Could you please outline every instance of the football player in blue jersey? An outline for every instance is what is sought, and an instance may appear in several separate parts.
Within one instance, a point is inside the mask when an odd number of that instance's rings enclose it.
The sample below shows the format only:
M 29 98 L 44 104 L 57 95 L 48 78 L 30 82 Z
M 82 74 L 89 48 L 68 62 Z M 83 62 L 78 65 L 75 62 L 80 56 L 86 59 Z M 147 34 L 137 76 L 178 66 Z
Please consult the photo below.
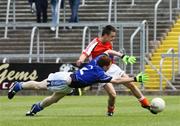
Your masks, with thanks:
M 11 99 L 13 98 L 15 94 L 21 90 L 26 89 L 30 89 L 37 90 L 44 89 L 52 91 L 53 93 L 52 95 L 47 97 L 41 101 L 32 105 L 31 109 L 26 114 L 26 116 L 33 116 L 38 112 L 51 105 L 52 104 L 57 102 L 62 98 L 71 92 L 73 88 L 79 88 L 89 86 L 100 82 L 101 83 L 112 82 L 110 83 L 116 84 L 134 82 L 144 82 L 148 80 L 148 76 L 146 74 L 140 73 L 137 76 L 133 77 L 121 77 L 113 78 L 105 73 L 105 71 L 107 71 L 111 65 L 112 61 L 111 60 L 107 54 L 102 54 L 93 60 L 82 68 L 74 72 L 75 73 L 69 72 L 58 72 L 49 74 L 48 78 L 40 82 L 35 81 L 19 82 L 15 82 L 10 88 L 8 94 L 8 98 Z

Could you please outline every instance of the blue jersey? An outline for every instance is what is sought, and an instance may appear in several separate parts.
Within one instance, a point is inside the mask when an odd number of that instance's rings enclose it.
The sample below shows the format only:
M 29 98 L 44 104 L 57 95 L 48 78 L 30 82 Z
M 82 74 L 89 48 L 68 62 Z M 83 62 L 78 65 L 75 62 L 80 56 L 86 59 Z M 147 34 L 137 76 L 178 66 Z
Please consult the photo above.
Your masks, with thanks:
M 88 86 L 98 83 L 98 82 L 103 83 L 110 82 L 112 78 L 111 76 L 106 75 L 104 69 L 97 64 L 98 59 L 102 56 L 104 55 L 101 55 L 99 56 L 94 59 L 89 63 L 79 70 L 77 71 L 72 75 L 71 74 L 72 82 L 70 86 L 71 87 L 75 88 L 79 88 Z

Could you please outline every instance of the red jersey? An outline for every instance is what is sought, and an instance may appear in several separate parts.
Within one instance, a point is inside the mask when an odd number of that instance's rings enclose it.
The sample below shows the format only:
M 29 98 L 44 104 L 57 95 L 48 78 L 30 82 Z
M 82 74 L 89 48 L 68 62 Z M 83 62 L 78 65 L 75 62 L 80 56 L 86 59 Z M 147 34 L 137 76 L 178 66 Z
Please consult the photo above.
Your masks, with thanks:
M 112 50 L 112 46 L 111 42 L 108 42 L 108 41 L 104 43 L 103 43 L 97 38 L 95 38 L 95 39 L 91 41 L 84 51 L 82 53 L 89 57 L 90 60 L 93 59 L 104 52 L 108 50 Z

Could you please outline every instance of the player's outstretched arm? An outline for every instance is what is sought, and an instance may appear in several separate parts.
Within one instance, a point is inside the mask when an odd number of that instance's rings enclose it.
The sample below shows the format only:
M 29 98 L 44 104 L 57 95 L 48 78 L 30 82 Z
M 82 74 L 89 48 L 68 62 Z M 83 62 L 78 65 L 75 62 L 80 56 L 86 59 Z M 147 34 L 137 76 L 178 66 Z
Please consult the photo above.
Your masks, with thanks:
M 110 55 L 121 57 L 123 56 L 123 54 L 114 50 L 108 50 L 103 53 L 106 53 Z
M 108 50 L 104 52 L 107 53 L 110 55 L 117 56 L 121 58 L 125 64 L 132 64 L 136 63 L 136 57 L 135 56 L 131 56 L 125 55 L 121 53 L 114 50 Z
M 83 64 L 86 59 L 88 57 L 83 53 L 82 53 L 79 58 L 76 62 L 77 67 L 78 66 L 81 66 L 82 62 Z
M 120 77 L 115 79 L 111 79 L 111 81 L 110 82 L 114 84 L 119 84 L 133 82 L 140 82 L 144 83 L 142 82 L 147 82 L 149 78 L 148 75 L 144 74 L 142 72 L 138 74 L 134 77 Z

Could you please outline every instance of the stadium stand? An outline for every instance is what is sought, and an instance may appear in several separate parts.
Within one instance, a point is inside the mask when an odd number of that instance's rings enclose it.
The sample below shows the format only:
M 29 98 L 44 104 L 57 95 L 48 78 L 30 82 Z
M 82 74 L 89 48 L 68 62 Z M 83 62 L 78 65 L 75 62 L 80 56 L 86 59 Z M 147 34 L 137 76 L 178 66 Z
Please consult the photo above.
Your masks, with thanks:
M 177 21 L 170 30 L 164 40 L 160 42 L 162 43 L 153 55 L 151 61 L 154 66 L 158 69 L 160 69 L 160 64 L 161 58 L 162 60 L 161 54 L 165 54 L 170 48 L 173 48 L 176 53 L 178 52 L 178 44 L 180 24 L 180 20 L 178 19 Z M 146 71 L 150 77 L 150 78 L 152 81 L 146 84 L 148 88 L 149 85 L 152 88 L 159 88 L 160 77 L 157 73 L 156 71 L 152 70 L 151 66 L 150 65 L 146 65 Z M 172 61 L 170 56 L 169 58 L 165 59 L 163 67 L 164 68 L 162 72 L 163 74 L 167 79 L 172 81 Z M 175 62 L 175 69 L 177 73 L 178 65 L 178 61 L 176 57 Z M 166 88 L 168 86 L 166 81 L 164 79 L 163 81 L 163 88 Z
M 150 52 L 149 57 L 154 60 L 155 52 L 159 46 L 162 42 L 167 40 L 166 34 L 172 34 L 170 30 L 174 23 L 169 21 L 169 0 L 165 0 L 160 4 L 158 9 L 157 32 L 157 41 L 153 42 L 154 16 L 154 7 L 157 1 L 158 0 L 135 0 L 135 5 L 131 7 L 131 0 L 117 0 L 117 21 L 131 22 L 147 20 L 149 25 L 149 50 Z M 75 62 L 78 55 L 81 51 L 83 27 L 77 27 L 70 30 L 64 30 L 63 27 L 60 27 L 59 34 L 59 38 L 54 38 L 54 32 L 50 32 L 50 27 L 44 27 L 40 29 L 40 41 L 44 42 L 45 48 L 44 46 L 45 53 L 50 54 L 64 54 L 68 55 L 77 54 L 77 56 L 69 58 L 70 57 L 61 57 L 62 62 Z M 30 38 L 32 27 L 17 27 L 16 31 L 9 27 L 8 35 L 8 39 L 0 39 L 0 54 L 28 54 L 29 52 Z M 108 18 L 108 10 L 109 0 L 86 0 L 86 6 L 80 6 L 79 13 L 80 23 L 87 22 L 85 23 L 92 22 L 96 23 L 101 21 L 107 22 Z M 35 23 L 37 17 L 31 13 L 27 0 L 17 0 L 16 3 L 16 21 L 20 23 L 20 22 Z M 130 42 L 130 37 L 136 28 L 124 28 L 124 47 L 127 54 L 130 54 L 129 44 Z M 0 0 L 0 22 L 5 22 L 6 14 L 7 0 Z M 139 42 L 140 38 L 135 36 L 134 48 L 134 52 L 135 56 L 138 56 L 140 52 L 139 51 L 140 46 Z M 177 4 L 174 0 L 172 4 L 173 9 L 173 13 L 172 17 L 175 21 L 179 15 L 178 12 L 180 11 L 176 8 Z M 96 27 L 91 27 L 91 38 L 95 37 L 99 31 Z M 67 23 L 70 16 L 70 11 L 68 3 L 66 3 L 66 15 L 65 19 Z M 23 59 L 9 59 L 10 62 L 27 62 L 27 59 L 21 58 Z M 149 89 L 159 88 L 159 86 L 153 84 L 149 84 L 145 87 Z M 49 23 L 51 20 L 51 16 L 50 3 L 48 9 L 48 13 Z M 4 28 L 0 26 L 0 37 L 3 37 L 4 32 Z M 134 68 L 135 72 L 139 72 L 139 62 Z M 115 50 L 118 50 L 119 48 L 116 42 L 114 45 Z M 10 11 L 10 21 L 12 21 L 12 8 Z M 50 62 L 55 61 L 55 59 L 49 59 L 44 62 Z M 60 23 L 63 22 L 63 15 L 61 12 L 61 16 Z M 42 44 L 40 46 L 40 53 L 44 52 L 43 51 Z M 130 68 L 127 68 L 128 73 Z M 119 37 L 117 36 L 117 42 Z M 156 79 L 157 76 L 153 78 Z

